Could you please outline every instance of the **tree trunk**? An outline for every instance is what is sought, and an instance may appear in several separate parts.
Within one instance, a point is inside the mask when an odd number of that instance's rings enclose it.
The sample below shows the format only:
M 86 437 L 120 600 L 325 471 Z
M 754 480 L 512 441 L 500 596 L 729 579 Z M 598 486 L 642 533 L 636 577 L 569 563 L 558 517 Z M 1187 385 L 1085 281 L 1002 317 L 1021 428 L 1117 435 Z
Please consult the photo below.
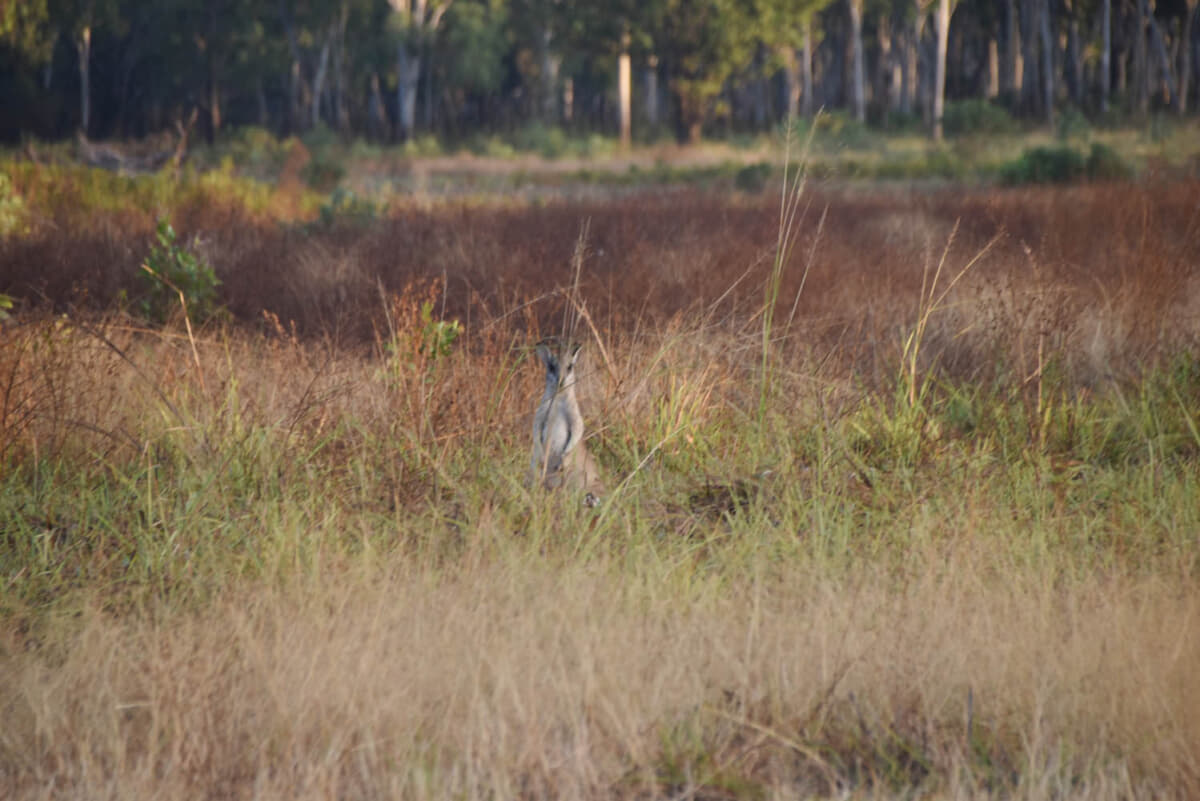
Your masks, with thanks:
M 1051 19 L 1050 0 L 1040 0 L 1038 11 L 1040 40 L 1042 45 L 1041 54 L 1041 70 L 1043 81 L 1043 99 L 1046 122 L 1053 130 L 1055 121 L 1054 111 L 1055 101 L 1054 47 L 1051 33 Z
M 647 127 L 652 132 L 656 132 L 660 124 L 660 116 L 658 78 L 658 57 L 651 53 L 647 58 L 644 74 L 644 107 Z
M 950 16 L 950 0 L 938 0 L 938 4 L 935 22 L 936 44 L 932 109 L 933 119 L 932 131 L 934 140 L 940 142 L 943 138 L 943 122 L 947 53 Z
M 1022 82 L 1021 43 L 1016 0 L 1005 0 L 1004 9 L 1004 40 L 1003 63 L 1001 67 L 1000 87 L 1002 92 L 1010 96 L 1010 103 L 1019 100 Z
M 1040 38 L 1041 28 L 1040 24 L 1042 0 L 1023 0 L 1020 11 L 1019 25 L 1022 37 L 1022 110 L 1028 114 L 1039 115 L 1044 113 L 1044 98 L 1042 93 L 1044 88 L 1040 73 L 1043 56 Z
M 349 134 L 351 126 L 349 107 L 346 88 L 346 48 L 345 43 L 349 17 L 349 2 L 342 2 L 338 23 L 336 45 L 334 50 L 333 83 L 332 89 L 333 97 L 333 112 L 337 129 L 345 135 Z
M 907 34 L 905 72 L 905 85 L 903 91 L 902 111 L 906 113 L 917 113 L 921 98 L 921 88 L 922 79 L 920 67 L 925 24 L 925 8 L 922 0 L 916 0 L 914 14 Z
M 802 85 L 801 112 L 806 118 L 811 118 L 815 111 L 814 96 L 812 32 L 812 21 L 810 13 L 804 20 L 802 24 L 802 55 L 800 63 L 801 85 Z
M 260 128 L 267 128 L 270 122 L 269 113 L 265 90 L 261 74 L 257 74 L 255 81 L 255 94 L 257 109 L 257 122 Z
M 1072 104 L 1077 107 L 1083 106 L 1084 87 L 1083 58 L 1079 22 L 1075 10 L 1068 6 L 1069 16 L 1065 72 L 1067 77 L 1069 94 Z
M 1183 25 L 1180 37 L 1181 43 L 1179 82 L 1179 103 L 1178 110 L 1181 116 L 1186 113 L 1188 107 L 1193 67 L 1193 45 L 1192 32 L 1194 24 L 1197 6 L 1197 0 L 1187 0 Z
M 390 127 L 382 95 L 378 73 L 372 73 L 370 81 L 370 96 L 368 102 L 368 128 L 370 133 L 374 138 L 385 141 L 390 138 Z
M 621 45 L 621 51 L 618 57 L 618 97 L 619 119 L 619 138 L 621 147 L 627 149 L 631 146 L 632 121 L 631 108 L 632 95 L 631 90 L 631 59 L 629 50 L 630 42 L 630 36 L 627 32 L 622 36 Z
M 398 120 L 397 135 L 401 142 L 407 141 L 412 137 L 415 125 L 415 112 L 420 73 L 420 59 L 418 51 L 413 53 L 409 43 L 403 39 L 397 44 L 397 114 Z
M 1000 73 L 999 58 L 999 46 L 995 37 L 990 37 L 987 41 L 987 62 L 984 92 L 986 99 L 995 100 L 999 94 L 999 77 Z
M 1161 86 L 1166 95 L 1164 99 L 1165 103 L 1174 108 L 1178 107 L 1178 94 L 1172 68 L 1172 60 L 1169 56 L 1165 44 L 1165 40 L 1159 24 L 1152 13 L 1149 18 L 1151 40 L 1161 72 Z
M 1149 76 L 1147 46 L 1147 24 L 1149 13 L 1147 0 L 1136 0 L 1136 22 L 1134 31 L 1133 76 L 1136 110 L 1141 115 L 1147 115 L 1149 108 Z
M 302 127 L 302 101 L 303 83 L 302 58 L 294 22 L 289 8 L 285 0 L 278 0 L 279 12 L 284 28 L 292 61 L 289 76 L 289 101 L 287 126 L 290 131 L 296 131 Z
M 315 128 L 320 124 L 321 103 L 327 74 L 332 35 L 328 35 L 322 46 L 314 79 L 313 90 L 313 99 L 311 107 L 311 127 Z
M 543 122 L 547 125 L 554 125 L 559 121 L 558 108 L 558 87 L 561 64 L 561 58 L 554 50 L 552 43 L 552 32 L 548 24 L 542 28 L 538 41 L 540 67 L 539 84 L 539 113 Z
M 1108 111 L 1111 89 L 1112 28 L 1111 23 L 1112 10 L 1111 5 L 1111 0 L 1101 0 L 1101 33 L 1100 74 L 1101 109 L 1104 113 Z
M 218 133 L 222 124 L 220 85 L 216 75 L 216 68 L 210 64 L 208 84 L 209 121 L 208 136 L 210 144 Z
M 423 111 L 423 126 L 426 131 L 432 132 L 434 128 L 435 95 L 434 86 L 434 71 L 431 66 L 432 62 L 431 45 L 429 40 L 423 40 L 421 62 L 427 66 L 421 71 L 423 91 L 422 93 L 423 99 L 422 107 Z
M 875 88 L 875 102 L 884 115 L 894 108 L 895 96 L 895 88 L 893 82 L 893 66 L 892 39 L 890 23 L 890 18 L 885 14 L 880 17 L 877 24 L 878 62 L 876 71 Z
M 854 118 L 860 122 L 865 122 L 865 78 L 862 27 L 863 0 L 847 0 L 850 14 L 850 50 L 852 70 L 851 79 L 851 102 Z
M 81 122 L 80 127 L 85 137 L 89 135 L 90 127 L 90 65 L 91 31 L 90 26 L 84 26 L 77 42 L 77 46 L 79 62 L 80 85 Z

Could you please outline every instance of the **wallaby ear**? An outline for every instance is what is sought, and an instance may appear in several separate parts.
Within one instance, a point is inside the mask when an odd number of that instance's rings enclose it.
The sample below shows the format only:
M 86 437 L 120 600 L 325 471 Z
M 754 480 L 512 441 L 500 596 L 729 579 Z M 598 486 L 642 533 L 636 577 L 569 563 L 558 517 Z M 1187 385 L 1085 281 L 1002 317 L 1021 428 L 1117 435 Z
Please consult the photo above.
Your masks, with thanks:
M 568 351 L 569 364 L 573 366 L 578 358 L 583 346 L 582 343 L 576 342 L 570 344 Z

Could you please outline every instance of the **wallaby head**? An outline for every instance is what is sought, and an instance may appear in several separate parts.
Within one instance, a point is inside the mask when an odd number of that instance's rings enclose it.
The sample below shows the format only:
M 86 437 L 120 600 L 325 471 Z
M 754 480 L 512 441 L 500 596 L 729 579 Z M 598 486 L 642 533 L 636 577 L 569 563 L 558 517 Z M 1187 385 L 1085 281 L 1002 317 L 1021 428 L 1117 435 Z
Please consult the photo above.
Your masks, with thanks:
M 546 385 L 547 391 L 559 392 L 571 388 L 575 382 L 575 366 L 582 348 L 582 343 L 546 339 L 536 345 L 536 352 L 546 368 Z

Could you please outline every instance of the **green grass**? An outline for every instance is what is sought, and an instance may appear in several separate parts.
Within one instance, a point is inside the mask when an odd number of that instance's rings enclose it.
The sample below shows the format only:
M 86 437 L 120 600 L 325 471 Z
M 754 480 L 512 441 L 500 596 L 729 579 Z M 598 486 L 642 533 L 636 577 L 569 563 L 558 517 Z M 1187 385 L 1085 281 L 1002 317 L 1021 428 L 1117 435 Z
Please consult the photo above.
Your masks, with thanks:
M 102 646 L 132 665 L 198 647 L 200 663 L 171 669 L 232 698 L 254 691 L 245 671 L 264 658 L 297 699 L 310 692 L 291 661 L 307 652 L 322 685 L 357 662 L 315 640 L 328 603 L 342 626 L 373 631 L 358 657 L 388 673 L 379 645 L 393 630 L 370 621 L 421 605 L 492 661 L 495 678 L 575 737 L 584 736 L 572 705 L 597 702 L 605 756 L 591 767 L 631 795 L 687 789 L 759 796 L 777 786 L 766 764 L 743 756 L 746 743 L 794 763 L 787 774 L 820 796 L 842 786 L 876 797 L 961 789 L 1008 794 L 1030 781 L 1066 781 L 1105 796 L 1107 764 L 1131 771 L 1134 784 L 1173 793 L 1188 785 L 1177 762 L 1192 750 L 1163 740 L 1138 759 L 1121 733 L 1087 734 L 1105 715 L 1047 695 L 1042 714 L 1027 708 L 1018 677 L 984 669 L 969 679 L 956 673 L 954 711 L 942 710 L 930 695 L 905 708 L 907 683 L 865 671 L 873 614 L 917 640 L 893 644 L 889 663 L 933 680 L 945 659 L 973 659 L 962 641 L 923 650 L 939 628 L 989 624 L 1000 663 L 1020 672 L 1060 635 L 1029 624 L 1062 605 L 1084 604 L 1098 581 L 1185 594 L 1197 575 L 1200 441 L 1192 398 L 1200 394 L 1200 366 L 1191 355 L 1103 393 L 1083 394 L 1048 383 L 1034 391 L 1009 375 L 986 387 L 930 377 L 914 401 L 899 370 L 895 394 L 810 388 L 779 363 L 760 423 L 757 394 L 744 395 L 706 362 L 695 331 L 668 340 L 661 366 L 639 377 L 634 367 L 658 337 L 609 343 L 617 368 L 656 387 L 639 409 L 607 419 L 593 446 L 612 476 L 630 475 L 597 513 L 567 497 L 532 495 L 522 487 L 525 384 L 535 383 L 522 353 L 463 347 L 385 375 L 353 358 L 330 363 L 317 350 L 226 330 L 200 340 L 195 364 L 186 341 L 132 334 L 116 321 L 94 328 L 27 328 L 4 352 L 21 352 L 34 414 L 6 440 L 0 484 L 0 611 L 10 645 L 0 658 L 11 669 L 50 657 L 62 676 L 75 661 L 54 642 L 101 657 Z M 486 753 L 437 727 L 398 749 L 398 761 L 368 759 L 367 787 L 425 770 L 423 798 L 467 768 L 496 793 L 512 782 L 538 781 L 562 789 L 587 776 L 585 766 L 534 768 L 494 739 Z M 150 718 L 122 721 L 134 753 L 166 766 L 170 751 L 138 741 L 156 727 L 168 743 L 183 737 L 188 716 L 215 713 L 235 736 L 255 738 L 256 725 L 215 697 L 203 709 L 148 700 Z M 363 709 L 361 718 L 276 719 L 268 745 L 315 753 L 289 739 L 401 734 Z M 802 704 L 777 674 L 775 636 L 810 638 L 813 625 L 846 680 L 808 664 Z M 101 707 L 63 712 L 76 723 L 51 736 L 56 748 L 112 749 Z M 411 674 L 430 704 L 468 667 L 463 644 L 422 645 L 444 675 Z M 524 718 L 503 692 L 477 708 L 446 712 L 490 739 Z M 175 691 L 170 680 L 151 671 L 126 698 L 122 673 L 79 673 L 71 682 L 129 700 Z M 13 776 L 59 760 L 18 730 L 0 742 L 0 761 Z M 767 640 L 741 663 L 758 678 L 724 675 L 727 625 L 751 637 L 759 618 Z M 523 688 L 522 652 L 548 651 L 550 697 L 537 703 Z M 1058 692 L 1087 690 L 1085 651 L 1049 671 Z M 30 675 L 2 692 L 9 707 L 37 717 Z M 1101 672 L 1106 686 L 1135 687 L 1147 674 L 1110 666 Z M 1058 766 L 1023 761 L 1029 748 L 1078 753 Z M 482 378 L 493 394 L 473 412 L 456 399 Z M 115 765 L 95 768 L 135 795 L 139 775 Z M 622 710 L 630 697 L 654 713 L 627 732 Z M 254 656 L 280 638 L 302 637 L 299 653 Z M 209 771 L 259 770 L 221 751 Z M 964 744 L 962 708 L 974 687 L 978 715 Z M 789 604 L 815 605 L 825 624 L 790 618 Z M 1035 713 L 1054 729 L 1045 744 L 1030 745 Z M 92 785 L 64 765 L 47 769 L 80 790 Z M 1144 725 L 1127 710 L 1111 720 L 1141 738 Z M 218 622 L 239 645 L 227 654 L 208 627 Z M 654 666 L 635 668 L 637 649 L 663 650 Z M 617 646 L 641 618 L 650 640 Z M 552 748 L 553 737 L 526 730 L 526 748 Z M 984 610 L 998 602 L 1011 607 L 1004 625 Z M 170 769 L 147 787 L 173 793 Z M 938 595 L 962 594 L 959 604 L 935 611 Z M 659 684 L 678 669 L 681 684 L 665 695 Z M 483 608 L 509 617 L 493 633 Z M 168 650 L 137 653 L 131 636 Z M 625 738 L 632 751 L 608 750 L 607 737 Z M 338 772 L 358 763 L 334 747 Z M 86 390 L 95 404 L 76 408 L 69 399 Z M 1137 614 L 1109 600 L 1104 615 Z M 732 345 L 709 333 L 706 352 Z M 838 658 L 837 639 L 851 633 L 853 644 Z M 315 604 L 296 621 L 284 609 Z M 1185 653 L 1200 646 L 1186 626 Z M 139 633 L 142 619 L 168 626 Z M 286 771 L 271 781 L 294 788 Z

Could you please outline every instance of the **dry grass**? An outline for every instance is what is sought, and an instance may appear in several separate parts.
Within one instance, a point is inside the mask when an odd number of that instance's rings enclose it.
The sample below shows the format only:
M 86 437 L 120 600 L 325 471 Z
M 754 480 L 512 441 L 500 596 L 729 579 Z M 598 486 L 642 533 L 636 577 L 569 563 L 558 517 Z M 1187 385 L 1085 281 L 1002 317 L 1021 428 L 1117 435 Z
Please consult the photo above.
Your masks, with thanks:
M 25 297 L 23 315 L 0 330 L 0 793 L 6 797 L 675 798 L 861 797 L 1188 798 L 1200 793 L 1198 562 L 1198 185 L 1184 183 L 1005 192 L 816 195 L 783 278 L 764 378 L 761 312 L 778 212 L 764 203 L 691 193 L 523 209 L 467 206 L 405 212 L 368 226 L 299 231 L 256 222 L 199 229 L 233 317 L 188 337 L 182 324 L 156 330 L 107 307 L 137 268 L 129 235 L 102 219 L 67 236 L 46 228 L 0 246 L 0 290 Z M 595 451 L 620 487 L 597 512 L 522 489 L 529 420 L 542 386 L 528 344 L 562 326 L 581 221 L 591 226 L 578 294 L 590 321 L 581 399 Z M 918 318 L 922 280 L 944 255 L 951 276 L 1003 234 L 930 316 L 913 372 L 900 359 Z M 444 355 L 430 349 L 424 302 L 466 327 Z M 794 322 L 785 325 L 804 265 L 812 264 Z
M 902 587 L 868 567 L 836 580 L 804 570 L 765 563 L 733 585 L 707 580 L 685 586 L 662 569 L 635 576 L 606 558 L 587 565 L 468 559 L 445 577 L 397 565 L 366 576 L 335 572 L 283 593 L 260 589 L 236 593 L 195 614 L 119 620 L 89 611 L 65 639 L 30 655 L 9 649 L 0 699 L 8 722 L 0 741 L 7 797 L 184 798 L 204 796 L 286 798 L 616 797 L 789 797 L 838 794 L 881 797 L 923 787 L 945 797 L 1102 798 L 1193 795 L 1200 787 L 1196 769 L 1200 697 L 1193 671 L 1200 654 L 1197 597 L 1171 581 L 1094 580 L 1054 587 L 1037 576 L 987 577 L 987 547 L 969 538 Z

